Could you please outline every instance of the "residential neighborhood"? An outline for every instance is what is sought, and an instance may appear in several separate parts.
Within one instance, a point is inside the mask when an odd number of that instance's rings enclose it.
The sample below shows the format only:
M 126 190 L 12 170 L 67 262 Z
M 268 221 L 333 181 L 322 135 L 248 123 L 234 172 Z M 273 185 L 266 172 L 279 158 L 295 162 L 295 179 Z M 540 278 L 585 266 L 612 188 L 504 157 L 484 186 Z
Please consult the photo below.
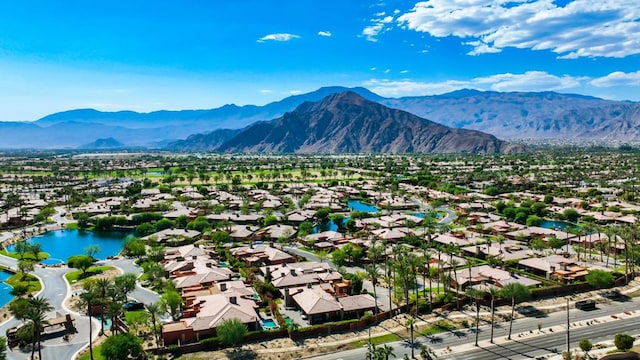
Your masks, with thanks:
M 610 172 L 591 170 L 590 177 L 609 176 L 607 188 L 597 183 L 562 183 L 562 175 L 538 173 L 535 183 L 520 175 L 521 186 L 449 159 L 387 156 L 377 159 L 354 157 L 229 157 L 180 161 L 162 155 L 146 156 L 123 154 L 119 158 L 70 156 L 58 159 L 5 158 L 12 167 L 4 169 L 0 219 L 3 266 L 16 276 L 14 301 L 29 301 L 39 293 L 26 280 L 33 271 L 46 284 L 47 274 L 63 271 L 72 292 L 47 308 L 52 317 L 69 315 L 93 334 L 60 331 L 60 335 L 77 342 L 79 356 L 88 352 L 87 343 L 100 347 L 116 334 L 129 333 L 143 340 L 143 350 L 156 355 L 216 351 L 274 340 L 289 342 L 282 353 L 301 354 L 290 349 L 327 334 L 347 344 L 349 334 L 374 330 L 377 337 L 385 335 L 382 325 L 408 318 L 423 331 L 462 331 L 473 326 L 490 327 L 477 336 L 505 330 L 494 318 L 495 311 L 501 321 L 527 322 L 522 310 L 566 297 L 588 300 L 603 289 L 620 289 L 634 283 L 638 245 L 635 219 L 638 209 L 633 192 Z M 450 345 L 424 342 L 424 347 L 445 358 L 455 352 Z M 12 321 L 11 346 L 30 350 L 34 344 L 19 341 L 15 334 L 25 325 Z M 496 157 L 494 167 L 508 173 L 513 172 L 511 163 L 527 164 L 517 159 Z M 42 343 L 43 358 L 57 351 L 46 338 Z M 87 236 L 97 236 L 91 246 L 71 245 Z M 239 339 L 228 340 L 233 328 L 240 329 Z M 68 242 L 54 247 L 49 235 Z M 56 163 L 56 175 L 40 175 Z M 12 349 L 9 359 L 27 358 Z M 305 166 L 303 172 L 292 167 L 293 160 Z M 16 309 L 7 304 L 8 314 L 20 316 Z M 126 275 L 133 273 L 133 284 L 127 285 Z M 253 164 L 254 171 L 235 169 Z M 318 165 L 331 161 L 331 171 Z M 89 257 L 87 266 L 78 260 Z M 16 187 L 29 180 L 31 186 Z M 394 171 L 403 176 L 389 178 Z M 464 161 L 478 163 L 472 156 Z

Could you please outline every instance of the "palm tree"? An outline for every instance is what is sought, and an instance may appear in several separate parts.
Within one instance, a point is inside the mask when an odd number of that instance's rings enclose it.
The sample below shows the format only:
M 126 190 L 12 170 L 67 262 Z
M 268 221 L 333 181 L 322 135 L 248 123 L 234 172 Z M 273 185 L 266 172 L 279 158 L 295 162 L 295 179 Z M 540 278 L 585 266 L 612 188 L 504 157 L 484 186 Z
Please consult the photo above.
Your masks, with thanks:
M 393 347 L 387 344 L 384 344 L 380 349 L 380 353 L 384 358 L 385 360 L 389 360 L 389 359 L 392 355 L 395 359 L 396 355 L 393 352 Z
M 166 314 L 165 308 L 158 302 L 151 303 L 146 305 L 146 309 L 149 314 L 151 319 L 153 332 L 156 342 L 156 347 L 160 347 L 159 334 L 157 327 L 157 320 L 165 314 Z
M 412 284 L 414 289 L 415 301 L 415 311 L 417 314 L 418 308 L 418 288 L 417 283 L 418 271 L 417 271 L 420 266 L 420 260 L 415 254 L 410 252 L 406 255 L 406 260 L 408 264 L 409 270 L 413 279 Z
M 424 250 L 423 248 L 423 262 L 425 266 L 426 264 L 426 269 L 424 269 L 429 280 L 429 311 L 432 311 L 432 305 L 433 307 L 432 298 L 432 281 L 430 263 L 431 258 L 431 254 L 430 249 L 425 248 Z
M 46 318 L 46 313 L 54 309 L 46 298 L 40 296 L 29 299 L 29 307 L 27 310 L 26 319 L 31 323 L 33 332 L 32 337 L 32 346 L 31 359 L 33 360 L 36 346 L 38 347 L 38 355 L 39 359 L 42 359 L 41 352 L 41 339 L 40 335 L 43 328 L 43 325 L 47 323 Z
M 99 278 L 94 283 L 97 290 L 100 296 L 101 302 L 100 310 L 101 314 L 101 334 L 105 333 L 104 332 L 104 326 L 105 322 L 104 317 L 104 308 L 105 300 L 108 294 L 108 292 L 112 285 L 111 279 L 107 278 Z
M 495 299 L 500 295 L 500 291 L 497 287 L 491 286 L 490 286 L 488 290 L 488 292 L 491 297 L 491 329 L 490 342 L 493 343 L 494 332 L 494 328 L 495 306 Z
M 508 336 L 508 340 L 511 340 L 512 328 L 515 312 L 515 307 L 517 303 L 528 300 L 530 297 L 530 293 L 529 289 L 525 286 L 519 283 L 514 282 L 506 285 L 502 288 L 502 296 L 511 299 L 512 306 L 510 323 Z
M 367 255 L 371 262 L 371 266 L 366 269 L 368 275 L 370 276 L 373 287 L 375 304 L 375 314 L 379 313 L 378 312 L 377 299 L 377 292 L 376 288 L 378 281 L 377 281 L 379 274 L 378 275 L 377 264 L 378 260 L 380 259 L 384 251 L 384 247 L 380 244 L 376 244 L 375 238 L 372 238 L 371 242 L 371 246 L 368 250 Z
M 413 360 L 414 356 L 415 344 L 414 330 L 414 326 L 416 321 L 414 317 L 409 317 L 406 321 L 405 325 L 409 328 L 410 332 L 411 352 L 411 357 Z
M 80 295 L 80 298 L 84 304 L 87 308 L 87 314 L 89 321 L 89 339 L 90 359 L 93 360 L 92 335 L 92 323 L 91 308 L 95 301 L 99 299 L 99 296 L 93 291 L 86 291 Z
M 611 226 L 608 226 L 605 231 L 606 234 L 608 238 L 607 245 L 607 252 L 606 267 L 608 267 L 609 261 L 609 259 L 611 255 L 611 245 L 613 242 L 614 256 L 614 269 L 616 265 L 617 243 L 617 229 Z
M 450 254 L 450 275 L 452 270 L 453 271 L 454 277 L 454 281 L 456 284 L 456 309 L 459 310 L 460 304 L 458 290 L 459 292 L 459 287 L 457 275 L 457 266 L 460 264 L 458 260 L 453 259 L 453 254 Z
M 468 287 L 466 291 L 467 295 L 468 296 L 473 299 L 476 305 L 476 311 L 475 334 L 475 346 L 478 346 L 479 326 L 479 316 L 480 306 L 479 299 L 483 297 L 484 293 L 485 292 L 469 287 Z

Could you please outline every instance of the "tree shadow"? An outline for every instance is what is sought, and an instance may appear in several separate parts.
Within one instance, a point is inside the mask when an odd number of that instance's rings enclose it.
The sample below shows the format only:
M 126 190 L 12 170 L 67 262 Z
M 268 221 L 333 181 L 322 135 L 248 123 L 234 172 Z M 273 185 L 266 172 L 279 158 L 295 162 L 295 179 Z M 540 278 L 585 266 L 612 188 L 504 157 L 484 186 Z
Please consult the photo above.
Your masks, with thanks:
M 237 351 L 233 350 L 235 351 L 230 351 L 226 353 L 226 358 L 230 360 L 254 360 L 258 358 L 258 354 L 255 351 L 251 350 L 239 350 Z

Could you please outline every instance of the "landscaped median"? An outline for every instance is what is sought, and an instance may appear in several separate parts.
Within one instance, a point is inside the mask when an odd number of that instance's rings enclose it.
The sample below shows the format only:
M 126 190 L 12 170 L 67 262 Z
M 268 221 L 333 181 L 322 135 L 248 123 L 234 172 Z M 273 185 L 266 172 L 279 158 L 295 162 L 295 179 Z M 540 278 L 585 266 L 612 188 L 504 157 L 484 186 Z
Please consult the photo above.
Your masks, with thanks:
M 82 270 L 78 270 L 65 274 L 66 280 L 71 284 L 79 280 L 81 280 L 97 275 L 101 274 L 104 272 L 114 269 L 114 267 L 110 266 L 100 266 L 96 267 L 88 268 L 84 274 Z

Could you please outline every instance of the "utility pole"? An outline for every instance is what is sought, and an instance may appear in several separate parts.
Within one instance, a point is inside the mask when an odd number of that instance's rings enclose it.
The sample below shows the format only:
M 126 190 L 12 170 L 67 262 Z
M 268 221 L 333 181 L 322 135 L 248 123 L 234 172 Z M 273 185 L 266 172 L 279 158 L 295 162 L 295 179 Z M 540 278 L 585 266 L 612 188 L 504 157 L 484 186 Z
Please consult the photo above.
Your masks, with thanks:
M 569 297 L 567 297 L 566 302 L 566 308 L 567 306 L 566 315 L 566 322 L 567 320 L 566 327 L 567 325 L 566 332 L 566 344 L 567 350 L 566 348 L 567 353 L 570 353 L 570 324 L 569 301 Z

